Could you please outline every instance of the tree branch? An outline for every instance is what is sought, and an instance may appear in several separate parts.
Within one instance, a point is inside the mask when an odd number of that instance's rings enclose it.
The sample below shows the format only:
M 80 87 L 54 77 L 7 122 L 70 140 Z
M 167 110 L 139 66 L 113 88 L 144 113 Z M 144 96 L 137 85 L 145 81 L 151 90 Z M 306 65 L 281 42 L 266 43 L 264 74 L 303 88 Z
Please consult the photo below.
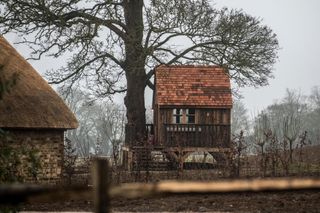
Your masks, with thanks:
M 125 24 L 120 21 L 116 20 L 105 20 L 89 14 L 79 11 L 73 11 L 62 15 L 63 20 L 67 22 L 68 21 L 78 17 L 87 19 L 88 20 L 96 24 L 100 24 L 107 27 L 115 33 L 120 37 L 125 40 L 127 39 L 125 32 L 127 29 Z M 121 26 L 124 31 L 123 31 L 116 26 L 116 25 Z
M 148 81 L 147 79 L 146 84 L 150 89 L 155 90 L 155 86 L 149 79 Z
M 172 59 L 168 62 L 165 64 L 169 65 L 174 63 L 178 60 L 183 57 L 187 54 L 194 50 L 194 49 L 207 45 L 219 44 L 222 42 L 215 41 L 211 41 L 209 42 L 199 43 L 192 46 L 186 49 L 182 52 L 179 54 L 178 54 Z
M 73 72 L 65 77 L 59 80 L 54 81 L 50 81 L 49 84 L 58 84 L 63 82 L 78 74 L 79 73 L 84 70 L 84 68 L 88 66 L 98 59 L 102 59 L 106 57 L 110 59 L 120 66 L 121 68 L 123 65 L 123 63 L 119 61 L 112 55 L 108 53 L 103 53 L 105 54 L 96 57 L 90 60 L 83 64 L 79 67 Z
M 151 82 L 150 78 L 154 75 L 155 69 L 151 69 L 146 75 L 146 87 L 147 85 L 150 89 L 154 90 L 155 89 L 155 85 Z

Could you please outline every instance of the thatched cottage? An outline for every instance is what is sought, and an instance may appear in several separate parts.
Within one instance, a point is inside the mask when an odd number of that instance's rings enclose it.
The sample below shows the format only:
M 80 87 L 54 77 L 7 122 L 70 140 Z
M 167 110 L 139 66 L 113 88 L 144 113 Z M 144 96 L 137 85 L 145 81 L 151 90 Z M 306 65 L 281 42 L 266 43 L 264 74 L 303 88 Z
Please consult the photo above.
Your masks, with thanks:
M 55 181 L 60 178 L 62 171 L 64 144 L 64 130 L 76 128 L 78 125 L 76 118 L 64 102 L 58 95 L 27 61 L 10 45 L 6 39 L 0 36 L 0 82 L 1 84 L 14 75 L 17 79 L 15 84 L 10 88 L 10 92 L 4 94 L 0 101 L 0 128 L 9 133 L 9 140 L 0 139 L 0 144 L 6 142 L 16 149 L 28 149 L 37 150 L 36 153 L 40 160 L 40 168 L 36 175 L 42 182 L 50 182 Z

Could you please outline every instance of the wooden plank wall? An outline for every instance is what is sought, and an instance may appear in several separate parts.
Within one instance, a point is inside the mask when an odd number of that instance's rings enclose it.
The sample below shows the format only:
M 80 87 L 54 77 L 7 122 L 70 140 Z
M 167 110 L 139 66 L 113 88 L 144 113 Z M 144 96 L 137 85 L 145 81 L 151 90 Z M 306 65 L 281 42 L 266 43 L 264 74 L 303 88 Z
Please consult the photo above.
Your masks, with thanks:
M 198 124 L 230 124 L 230 118 L 231 120 L 230 113 L 230 109 L 197 109 L 196 112 L 198 116 Z
M 196 124 L 215 124 L 220 125 L 218 124 L 230 125 L 231 121 L 231 109 L 224 109 L 204 108 L 196 109 Z M 173 108 L 157 108 L 158 114 L 157 118 L 155 119 L 156 136 L 157 139 L 159 144 L 164 144 L 165 142 L 164 129 L 163 124 L 172 124 Z M 228 138 L 230 138 L 230 133 L 227 134 L 229 134 Z

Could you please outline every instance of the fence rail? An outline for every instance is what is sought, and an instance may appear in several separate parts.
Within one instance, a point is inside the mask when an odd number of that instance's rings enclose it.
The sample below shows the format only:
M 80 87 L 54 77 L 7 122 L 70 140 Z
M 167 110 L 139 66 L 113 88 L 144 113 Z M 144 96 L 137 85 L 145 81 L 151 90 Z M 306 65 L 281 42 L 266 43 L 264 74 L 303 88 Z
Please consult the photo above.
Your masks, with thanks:
M 110 198 L 121 197 L 133 198 L 140 197 L 155 196 L 171 194 L 188 194 L 219 193 L 242 192 L 280 191 L 313 189 L 320 190 L 320 178 L 294 179 L 290 178 L 239 180 L 231 180 L 208 182 L 190 182 L 168 181 L 147 184 L 137 183 L 124 184 L 112 187 L 109 184 L 107 162 L 104 160 L 98 160 L 94 162 L 93 178 L 93 186 L 83 186 L 59 187 L 47 186 L 25 185 L 4 185 L 0 186 L 0 203 L 9 203 L 14 204 L 22 202 L 47 202 L 85 199 L 90 200 L 94 197 L 95 208 L 95 212 L 109 212 L 110 208 Z

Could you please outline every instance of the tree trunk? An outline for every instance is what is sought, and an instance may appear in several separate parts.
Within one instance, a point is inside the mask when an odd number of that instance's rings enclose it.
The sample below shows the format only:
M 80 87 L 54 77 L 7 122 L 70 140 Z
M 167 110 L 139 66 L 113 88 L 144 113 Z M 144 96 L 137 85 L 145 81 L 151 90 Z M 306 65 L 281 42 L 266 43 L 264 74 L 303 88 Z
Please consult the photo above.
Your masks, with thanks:
M 142 145 L 145 138 L 145 110 L 144 93 L 144 89 L 145 77 L 133 74 L 127 74 L 127 93 L 125 99 L 125 104 L 127 109 L 127 113 L 126 138 L 126 143 L 132 145 Z
M 293 163 L 293 143 L 294 141 L 290 139 L 289 142 L 289 157 L 290 163 Z
M 146 121 L 145 116 L 145 108 L 144 93 L 146 80 L 145 63 L 146 58 L 142 44 L 143 38 L 143 15 L 142 11 L 143 5 L 143 0 L 124 0 L 124 10 L 127 28 L 126 31 L 127 38 L 125 41 L 125 50 L 126 56 L 124 68 L 126 74 L 127 84 L 127 91 L 125 99 L 125 104 L 127 111 L 126 139 L 126 144 L 135 145 L 142 145 L 145 139 L 145 132 L 146 130 L 145 125 Z

